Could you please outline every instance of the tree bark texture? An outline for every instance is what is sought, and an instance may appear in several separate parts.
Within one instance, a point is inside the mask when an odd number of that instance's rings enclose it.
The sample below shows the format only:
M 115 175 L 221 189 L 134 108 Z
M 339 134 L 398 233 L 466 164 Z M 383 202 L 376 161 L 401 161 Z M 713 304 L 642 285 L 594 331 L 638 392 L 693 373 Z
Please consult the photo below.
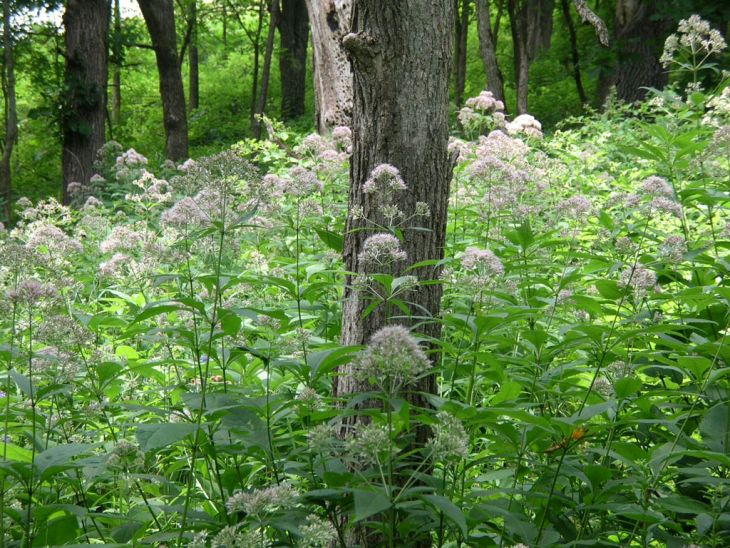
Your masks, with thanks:
M 279 23 L 280 43 L 279 61 L 281 84 L 281 120 L 292 120 L 304 114 L 305 110 L 305 102 L 307 51 L 309 38 L 309 22 L 306 4 L 304 0 L 283 0 Z
M 570 6 L 567 0 L 561 0 L 561 7 L 564 19 L 569 36 L 571 47 L 571 51 L 573 74 L 579 99 L 582 105 L 587 105 L 588 100 L 584 89 L 580 67 L 580 60 L 576 32 L 570 11 Z
M 349 206 L 362 209 L 364 218 L 382 225 L 387 224 L 378 207 L 381 197 L 363 192 L 363 185 L 377 165 L 387 163 L 399 169 L 408 189 L 396 194 L 394 201 L 403 212 L 413 212 L 417 202 L 425 202 L 430 206 L 431 216 L 422 222 L 428 231 L 404 230 L 403 248 L 408 254 L 407 264 L 444 258 L 446 220 L 452 165 L 447 152 L 448 126 L 449 77 L 453 44 L 454 0 L 403 0 L 384 2 L 380 0 L 354 0 L 351 31 L 342 41 L 352 60 L 354 88 L 353 131 L 354 144 L 350 176 Z M 342 341 L 345 345 L 365 344 L 374 332 L 388 323 L 419 324 L 417 330 L 436 339 L 440 333 L 438 319 L 442 292 L 441 284 L 421 285 L 410 295 L 412 320 L 390 319 L 382 305 L 363 319 L 363 312 L 369 303 L 353 286 L 354 276 L 348 276 L 343 300 Z M 364 266 L 357 260 L 364 242 L 373 232 L 371 222 L 349 216 L 347 223 L 344 251 L 345 268 L 352 273 L 364 273 Z M 335 396 L 341 396 L 369 389 L 353 377 L 351 365 L 341 367 L 334 383 Z M 438 279 L 440 272 L 438 268 L 430 266 L 409 271 L 423 281 Z M 431 393 L 435 387 L 434 377 L 428 375 L 416 389 Z M 402 266 L 393 273 L 402 275 Z
M 112 37 L 112 48 L 111 46 L 113 71 L 112 82 L 112 100 L 111 119 L 114 124 L 118 123 L 120 119 L 122 98 L 121 95 L 121 71 L 123 51 L 122 50 L 122 34 L 121 23 L 120 0 L 114 0 L 113 14 L 114 30 Z
M 253 134 L 256 139 L 260 138 L 262 125 L 258 117 L 264 113 L 268 94 L 268 88 L 270 79 L 271 65 L 273 53 L 275 33 L 279 18 L 280 11 L 279 0 L 271 0 L 269 9 L 270 13 L 270 20 L 264 56 L 264 62 L 260 89 L 252 122 Z
M 463 102 L 466 78 L 467 44 L 469 24 L 469 19 L 471 0 L 456 0 L 455 11 L 457 15 L 455 18 L 456 24 L 455 40 L 456 44 L 454 59 L 454 83 L 455 101 L 457 106 L 461 106 Z M 457 10 L 460 4 L 460 12 Z
M 63 18 L 65 30 L 66 57 L 65 80 L 65 102 L 62 113 L 62 171 L 63 175 L 62 196 L 64 204 L 69 202 L 67 189 L 70 182 L 86 184 L 90 179 L 97 150 L 104 144 L 107 96 L 108 56 L 108 36 L 110 13 L 110 6 L 107 0 L 68 0 Z
M 2 152 L 2 162 L 0 166 L 0 201 L 2 205 L 3 218 L 9 223 L 11 215 L 12 179 L 11 162 L 13 149 L 18 135 L 15 69 L 15 53 L 12 33 L 10 0 L 3 0 L 3 68 L 2 81 L 5 103 L 5 123 L 4 148 Z
M 166 137 L 166 158 L 173 160 L 181 160 L 188 157 L 188 141 L 186 107 L 182 79 L 177 50 L 173 0 L 138 0 L 144 18 L 150 35 L 155 53 L 159 76 L 160 93 L 163 107 L 163 120 Z
M 605 104 L 612 87 L 616 87 L 617 98 L 629 102 L 642 100 L 646 95 L 646 87 L 662 88 L 667 82 L 667 74 L 659 61 L 664 41 L 675 25 L 669 18 L 660 16 L 661 1 L 657 0 L 618 0 L 616 4 L 612 43 L 616 59 L 610 67 L 599 75 L 597 102 L 601 106 Z
M 508 6 L 514 47 L 514 56 L 515 78 L 517 89 L 517 114 L 528 113 L 529 66 L 541 50 L 549 48 L 552 34 L 552 15 L 554 7 L 554 0 L 509 0 Z
M 198 27 L 197 0 L 192 0 L 190 7 L 191 27 L 191 33 L 188 57 L 189 73 L 189 89 L 188 106 L 190 111 L 197 109 L 199 106 L 199 61 L 198 38 Z
M 477 27 L 478 31 L 481 55 L 487 79 L 487 84 L 486 88 L 491 91 L 495 98 L 504 102 L 504 86 L 502 73 L 499 66 L 496 51 L 496 40 L 493 34 L 492 30 L 490 8 L 490 4 L 489 0 L 476 0 L 476 7 Z
M 342 39 L 349 31 L 352 0 L 306 0 L 312 35 L 314 66 L 314 85 L 316 125 L 319 133 L 325 133 L 334 126 L 349 126 L 351 122 L 353 103 L 352 73 L 349 60 L 342 46 Z

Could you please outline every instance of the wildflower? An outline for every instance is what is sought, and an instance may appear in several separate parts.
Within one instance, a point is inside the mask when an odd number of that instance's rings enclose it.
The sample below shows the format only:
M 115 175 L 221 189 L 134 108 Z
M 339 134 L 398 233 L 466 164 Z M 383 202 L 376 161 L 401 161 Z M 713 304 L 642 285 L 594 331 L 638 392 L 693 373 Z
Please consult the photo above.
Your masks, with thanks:
M 126 226 L 121 225 L 117 225 L 107 237 L 100 245 L 100 251 L 106 253 L 120 250 L 130 250 L 135 248 L 143 239 L 143 234 L 133 230 Z
M 244 546 L 251 546 L 246 542 L 242 533 L 238 530 L 237 526 L 226 526 L 218 532 L 211 542 L 211 548 L 240 548 Z
M 677 33 L 671 35 L 666 39 L 663 52 L 660 61 L 666 69 L 674 63 L 681 65 L 682 61 L 678 55 L 684 50 L 694 57 L 705 57 L 699 61 L 700 66 L 708 56 L 722 52 L 728 46 L 720 32 L 711 28 L 709 22 L 701 19 L 699 15 L 694 14 L 687 19 L 680 20 Z
M 208 545 L 207 540 L 208 535 L 208 531 L 202 531 L 195 533 L 191 541 L 188 545 L 189 548 L 207 548 Z
M 268 487 L 264 489 L 259 489 L 249 492 L 240 491 L 231 496 L 226 502 L 226 506 L 230 512 L 244 512 L 248 514 L 260 517 L 265 514 L 278 509 L 285 509 L 293 507 L 298 493 L 287 483 L 283 483 Z
M 415 206 L 414 215 L 418 217 L 430 217 L 431 213 L 430 208 L 428 203 L 424 202 L 417 202 Z
M 364 267 L 370 269 L 389 266 L 395 263 L 406 260 L 407 256 L 406 252 L 401 249 L 400 241 L 396 236 L 386 233 L 380 233 L 368 237 L 364 242 L 362 250 L 358 256 L 359 263 Z
M 51 286 L 44 284 L 34 279 L 29 279 L 20 282 L 16 288 L 7 292 L 7 297 L 9 301 L 13 303 L 24 304 L 28 306 L 35 306 L 43 299 L 55 296 L 56 292 Z
M 130 262 L 130 257 L 121 253 L 116 253 L 107 261 L 100 263 L 99 268 L 99 274 L 102 276 L 106 276 L 111 277 L 117 275 L 121 271 L 122 267 Z
M 621 378 L 627 376 L 631 371 L 631 367 L 622 360 L 618 360 L 613 362 L 606 367 L 606 371 L 615 379 Z
M 302 196 L 322 191 L 324 186 L 322 182 L 317 177 L 315 173 L 300 166 L 296 166 L 289 171 L 286 183 L 286 190 L 296 196 Z
M 184 162 L 177 166 L 177 170 L 185 172 L 190 171 L 194 169 L 198 166 L 197 162 L 189 158 Z
M 321 405 L 322 401 L 321 397 L 314 388 L 308 387 L 304 387 L 296 396 L 297 401 L 306 407 L 312 410 L 319 408 Z
M 367 347 L 358 357 L 355 362 L 356 376 L 360 379 L 376 384 L 388 392 L 395 392 L 402 386 L 414 383 L 420 376 L 430 368 L 430 361 L 416 340 L 405 327 L 398 325 L 382 327 L 371 338 Z
M 593 384 L 592 390 L 602 395 L 607 396 L 611 396 L 613 393 L 613 389 L 612 385 L 609 380 L 604 377 L 600 376 L 596 378 Z
M 179 228 L 183 228 L 188 226 L 192 226 L 205 223 L 208 220 L 205 214 L 194 200 L 189 196 L 181 199 L 170 208 L 163 213 L 160 219 L 160 224 Z
M 135 168 L 147 165 L 148 161 L 146 157 L 139 153 L 135 149 L 131 148 L 116 158 L 115 169 L 120 170 L 126 167 L 130 167 Z
M 335 441 L 336 433 L 334 428 L 327 424 L 320 424 L 310 429 L 307 435 L 308 446 L 310 450 L 315 453 L 328 453 L 333 446 L 333 442 Z
M 657 282 L 657 277 L 654 272 L 639 265 L 625 269 L 621 274 L 618 284 L 621 287 L 630 287 L 634 289 L 637 298 L 643 297 L 647 290 L 653 289 Z
M 494 276 L 500 276 L 504 274 L 504 266 L 498 257 L 490 250 L 486 250 L 473 247 L 469 247 L 463 253 L 461 259 L 462 267 L 468 270 L 479 270 Z
M 68 194 L 72 196 L 78 194 L 82 191 L 83 187 L 80 182 L 70 182 L 67 186 L 67 190 Z
M 585 220 L 591 211 L 592 205 L 590 201 L 587 197 L 581 195 L 577 195 L 560 202 L 557 206 L 558 212 L 567 217 L 578 220 Z
M 573 291 L 566 289 L 564 289 L 559 291 L 557 296 L 556 297 L 556 303 L 560 304 L 564 303 L 570 299 L 571 299 L 573 295 Z
M 482 118 L 478 113 L 474 111 L 471 107 L 465 106 L 459 112 L 457 116 L 459 123 L 464 127 L 468 127 L 476 124 L 480 122 Z
M 141 467 L 144 463 L 144 454 L 138 446 L 126 440 L 120 440 L 115 446 L 107 458 L 107 464 L 112 468 L 128 471 Z
M 99 208 L 103 207 L 103 202 L 102 202 L 93 196 L 89 196 L 85 202 L 82 208 L 82 209 L 87 210 L 92 209 Z
M 426 444 L 426 448 L 433 460 L 437 462 L 443 462 L 468 458 L 468 453 L 469 437 L 464 428 L 463 423 L 451 414 L 446 412 L 439 412 L 436 417 L 438 421 L 436 425 L 432 426 L 433 436 Z
M 466 107 L 481 111 L 485 113 L 504 110 L 504 103 L 495 99 L 492 92 L 484 89 L 478 96 L 467 99 L 465 103 Z
M 649 195 L 658 196 L 662 196 L 670 198 L 674 196 L 674 192 L 671 185 L 664 178 L 657 176 L 650 176 L 644 180 L 641 187 L 643 192 Z
M 348 439 L 347 444 L 348 453 L 357 462 L 363 466 L 374 465 L 382 462 L 382 457 L 383 453 L 387 452 L 392 443 L 387 428 L 383 425 L 378 425 L 372 424 L 359 426 L 354 436 Z
M 313 514 L 307 517 L 306 524 L 300 527 L 301 537 L 299 545 L 304 548 L 324 548 L 330 545 L 336 538 L 336 531 L 333 525 L 328 521 L 324 520 Z
M 633 253 L 635 249 L 635 247 L 632 241 L 629 237 L 624 236 L 616 240 L 615 248 L 620 254 L 627 255 Z
M 332 134 L 332 139 L 339 149 L 344 150 L 348 150 L 352 143 L 352 133 L 349 127 L 345 126 L 338 126 L 333 129 Z
M 331 148 L 329 142 L 323 137 L 315 133 L 307 135 L 296 148 L 296 152 L 303 154 L 307 154 L 316 157 L 323 151 L 329 148 Z
M 62 256 L 84 251 L 81 243 L 70 237 L 62 230 L 58 227 L 44 221 L 37 221 L 28 226 L 27 232 L 29 235 L 25 246 L 31 249 L 44 249 L 55 255 Z
M 666 197 L 662 196 L 658 196 L 653 199 L 650 204 L 651 209 L 658 211 L 662 211 L 670 214 L 678 218 L 682 218 L 682 208 L 680 204 Z
M 531 115 L 527 114 L 521 114 L 515 118 L 512 122 L 507 122 L 505 127 L 509 135 L 514 135 L 522 133 L 530 137 L 541 139 L 543 136 L 541 123 Z
M 408 189 L 402 178 L 398 169 L 390 164 L 380 164 L 372 170 L 369 178 L 364 182 L 362 189 L 365 194 L 380 193 L 389 199 L 393 192 Z
M 663 258 L 670 263 L 678 263 L 682 262 L 684 256 L 687 252 L 687 244 L 683 237 L 674 235 L 675 236 L 668 236 L 661 245 L 659 249 L 659 256 Z

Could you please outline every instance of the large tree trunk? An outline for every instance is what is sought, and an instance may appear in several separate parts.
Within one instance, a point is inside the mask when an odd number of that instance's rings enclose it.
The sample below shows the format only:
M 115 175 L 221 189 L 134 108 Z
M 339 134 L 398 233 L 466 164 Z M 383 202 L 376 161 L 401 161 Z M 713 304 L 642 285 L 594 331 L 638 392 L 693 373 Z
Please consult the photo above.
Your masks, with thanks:
M 282 11 L 279 22 L 280 44 L 279 61 L 281 84 L 281 120 L 292 120 L 304 114 L 305 110 L 306 72 L 308 42 L 309 38 L 309 22 L 306 4 L 304 0 L 282 0 Z
M 173 4 L 172 0 L 137 0 L 144 18 L 151 38 L 156 57 L 159 76 L 160 93 L 163 107 L 164 125 L 166 137 L 166 157 L 172 160 L 180 160 L 188 157 L 188 141 L 186 107 L 181 73 L 178 58 Z
M 457 106 L 462 106 L 466 79 L 466 65 L 468 30 L 469 24 L 470 0 L 455 0 L 455 9 L 458 16 L 455 17 L 456 25 L 455 40 L 456 44 L 454 60 L 454 81 L 455 101 Z M 459 12 L 459 3 L 461 12 Z
M 259 139 L 261 135 L 261 122 L 259 118 L 264 112 L 267 98 L 273 52 L 275 33 L 279 18 L 279 0 L 271 0 L 269 11 L 270 11 L 270 20 L 265 52 L 261 86 L 252 123 L 254 138 Z
M 585 106 L 588 102 L 581 76 L 579 52 L 578 48 L 577 37 L 575 28 L 570 11 L 570 6 L 567 0 L 561 0 L 561 7 L 564 19 L 570 40 L 574 80 L 576 84 L 576 88 L 581 104 Z
M 114 124 L 118 123 L 120 119 L 121 109 L 121 74 L 122 58 L 123 54 L 122 49 L 122 34 L 121 23 L 120 0 L 114 0 L 114 30 L 112 40 L 112 56 L 113 62 L 112 91 L 112 100 L 111 119 Z
M 350 17 L 352 0 L 306 0 L 312 34 L 314 66 L 314 84 L 316 115 L 316 125 L 319 132 L 324 133 L 330 128 L 341 125 L 350 126 L 352 111 L 352 75 L 349 61 L 341 43 L 342 37 L 349 32 Z
M 67 187 L 72 182 L 86 184 L 90 179 L 96 152 L 105 143 L 105 130 L 108 68 L 108 37 L 110 6 L 106 0 L 68 0 L 63 19 L 65 29 L 66 59 L 65 84 L 66 88 L 65 103 L 62 114 L 62 135 L 63 141 L 62 158 L 63 178 L 62 197 L 64 204 L 69 202 Z
M 496 52 L 496 40 L 492 30 L 491 22 L 490 5 L 489 0 L 476 0 L 476 8 L 477 26 L 479 38 L 481 55 L 487 79 L 487 89 L 492 92 L 493 96 L 504 103 L 504 88 L 503 77 L 498 62 Z
M 189 73 L 189 89 L 188 106 L 191 111 L 199 108 L 199 63 L 198 40 L 198 27 L 197 4 L 197 0 L 192 0 L 190 8 L 191 26 L 191 31 L 189 51 L 188 55 Z
M 661 89 L 667 82 L 667 74 L 659 61 L 664 41 L 671 30 L 673 25 L 672 21 L 659 15 L 660 2 L 656 0 L 617 0 L 612 42 L 617 56 L 614 65 L 600 74 L 597 96 L 598 105 L 604 105 L 611 88 L 615 85 L 618 98 L 628 102 L 642 100 L 646 95 L 646 87 Z
M 14 64 L 15 57 L 11 23 L 11 15 L 10 0 L 3 0 L 3 50 L 4 48 L 2 82 L 5 101 L 5 144 L 2 155 L 2 162 L 0 166 L 0 201 L 2 205 L 3 217 L 9 223 L 11 214 L 12 182 L 11 162 L 13 149 L 17 138 L 18 131 L 16 101 L 16 86 Z
M 347 271 L 357 274 L 367 271 L 358 257 L 368 236 L 372 235 L 371 226 L 363 218 L 384 226 L 388 224 L 379 208 L 381 197 L 364 193 L 363 185 L 377 165 L 387 163 L 399 169 L 409 189 L 396 194 L 394 201 L 402 211 L 413 212 L 418 201 L 430 205 L 431 216 L 422 222 L 428 231 L 404 230 L 403 250 L 408 254 L 408 263 L 441 259 L 444 255 L 446 219 L 452 165 L 447 153 L 448 127 L 449 76 L 452 51 L 454 1 L 450 0 L 384 2 L 380 0 L 354 0 L 352 32 L 342 42 L 350 54 L 354 74 L 353 145 L 349 198 L 350 212 L 362 207 L 363 217 L 349 217 L 345 234 L 344 259 Z M 374 332 L 388 323 L 408 323 L 403 320 L 390 320 L 384 306 L 377 308 L 363 319 L 363 312 L 368 303 L 363 294 L 353 286 L 354 275 L 347 278 L 343 302 L 342 343 L 348 345 L 365 344 Z M 431 317 L 434 321 L 420 321 L 418 331 L 436 339 L 440 333 L 439 315 L 442 286 L 437 283 L 418 287 L 410 297 L 412 317 Z M 341 367 L 334 383 L 335 396 L 341 396 L 369 389 L 353 377 L 351 365 Z M 430 266 L 409 271 L 423 281 L 438 279 L 440 269 Z M 423 379 L 417 390 L 432 393 L 436 384 L 432 375 Z M 395 268 L 394 272 L 397 276 L 403 268 Z

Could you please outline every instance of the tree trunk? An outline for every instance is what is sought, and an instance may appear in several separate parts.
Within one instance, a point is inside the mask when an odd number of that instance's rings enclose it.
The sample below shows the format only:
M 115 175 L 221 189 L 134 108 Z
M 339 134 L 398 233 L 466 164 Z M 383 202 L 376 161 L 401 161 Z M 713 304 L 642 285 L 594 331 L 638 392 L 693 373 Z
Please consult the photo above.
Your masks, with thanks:
M 492 92 L 493 96 L 504 103 L 504 90 L 503 77 L 498 62 L 496 52 L 496 41 L 492 32 L 491 25 L 490 4 L 489 0 L 476 0 L 476 13 L 481 55 L 487 79 L 487 89 Z
M 274 43 L 275 33 L 279 18 L 279 0 L 271 0 L 270 9 L 270 19 L 266 45 L 261 83 L 261 88 L 259 94 L 252 124 L 254 138 L 259 139 L 261 135 L 261 123 L 258 117 L 264 113 L 268 92 Z
M 651 87 L 661 89 L 667 82 L 667 74 L 659 61 L 664 42 L 673 27 L 673 22 L 659 13 L 660 2 L 656 0 L 617 0 L 612 42 L 616 56 L 613 66 L 599 74 L 599 83 L 597 93 L 597 101 L 600 106 L 604 104 L 612 87 L 615 86 L 618 98 L 624 101 L 631 102 L 642 100 L 646 95 L 646 88 Z
M 65 30 L 66 56 L 65 83 L 65 102 L 62 113 L 62 166 L 63 176 L 62 197 L 64 204 L 69 202 L 67 187 L 72 182 L 86 184 L 90 179 L 96 152 L 105 143 L 105 129 L 108 69 L 108 34 L 110 13 L 109 4 L 106 0 L 68 0 L 63 18 Z
M 350 211 L 362 207 L 363 216 L 356 218 L 349 216 L 345 233 L 344 258 L 347 271 L 359 274 L 366 272 L 358 257 L 368 236 L 372 235 L 371 226 L 363 218 L 382 225 L 388 225 L 378 207 L 380 197 L 364 193 L 363 185 L 377 165 L 387 163 L 399 169 L 409 189 L 396 194 L 394 201 L 402 211 L 413 212 L 418 201 L 430 205 L 431 216 L 422 222 L 428 231 L 404 230 L 403 250 L 408 254 L 408 263 L 442 259 L 444 254 L 446 219 L 452 164 L 447 153 L 448 127 L 449 76 L 452 52 L 454 0 L 383 2 L 379 0 L 354 0 L 352 32 L 342 40 L 352 59 L 354 80 L 353 139 L 349 199 Z M 342 344 L 359 345 L 366 343 L 375 331 L 389 323 L 409 323 L 405 320 L 391 320 L 382 305 L 363 319 L 363 312 L 369 303 L 353 285 L 355 276 L 349 275 L 345 287 L 342 317 Z M 440 331 L 439 317 L 442 286 L 438 283 L 419 286 L 410 296 L 412 316 L 421 318 L 419 331 L 430 337 L 438 338 Z M 334 381 L 334 394 L 339 397 L 369 389 L 353 377 L 351 364 L 341 367 Z M 423 281 L 438 279 L 440 268 L 422 267 L 409 272 Z M 435 377 L 427 376 L 415 390 L 432 393 L 435 388 Z M 423 321 L 424 315 L 435 321 Z M 402 267 L 394 272 L 400 276 Z
M 252 84 L 251 102 L 250 111 L 250 122 L 252 129 L 254 126 L 254 116 L 256 112 L 256 108 L 258 95 L 258 82 L 260 67 L 260 42 L 263 26 L 265 7 L 263 0 L 259 4 L 257 20 L 257 27 L 253 37 L 249 36 L 252 42 L 254 54 L 254 60 Z M 242 21 L 241 25 L 246 29 Z
M 509 0 L 508 6 L 514 49 L 514 57 L 515 77 L 517 88 L 517 114 L 528 113 L 529 67 L 531 63 L 542 49 L 549 48 L 552 31 L 552 14 L 554 6 L 554 0 Z
M 514 70 L 517 93 L 517 103 L 516 105 L 517 115 L 527 113 L 528 109 L 528 91 L 529 69 L 529 59 L 527 53 L 526 22 L 525 11 L 519 0 L 508 0 L 508 8 L 513 42 L 514 58 Z
M 11 216 L 12 183 L 11 162 L 12 154 L 18 133 L 16 99 L 16 86 L 14 64 L 15 58 L 11 22 L 11 13 L 10 0 L 3 0 L 3 76 L 2 80 L 5 103 L 5 144 L 2 155 L 2 162 L 0 166 L 0 201 L 2 205 L 3 217 L 9 223 Z
M 467 44 L 469 21 L 470 0 L 461 0 L 460 5 L 460 14 L 458 11 L 459 0 L 456 0 L 455 11 L 458 15 L 455 19 L 456 23 L 456 27 L 455 40 L 456 44 L 454 60 L 454 73 L 455 83 L 454 88 L 456 105 L 461 106 L 463 102 L 463 98 L 466 78 L 466 66 Z
M 179 64 L 176 41 L 176 33 L 174 15 L 174 9 L 172 0 L 138 0 L 144 18 L 150 35 L 155 53 L 159 75 L 160 92 L 163 108 L 164 125 L 166 137 L 166 158 L 173 160 L 181 160 L 188 157 L 188 142 L 186 108 L 182 77 Z
M 188 57 L 189 71 L 189 91 L 188 106 L 190 111 L 197 109 L 199 106 L 199 67 L 198 44 L 198 29 L 197 6 L 197 0 L 192 0 L 190 9 L 191 25 L 191 33 Z
M 111 119 L 114 124 L 118 123 L 120 119 L 121 109 L 121 84 L 122 48 L 122 36 L 121 23 L 120 0 L 114 0 L 114 28 L 112 48 L 113 68 L 112 97 L 112 106 Z
M 316 125 L 319 132 L 324 134 L 329 128 L 342 125 L 351 125 L 353 84 L 350 63 L 341 43 L 342 39 L 349 31 L 352 0 L 306 0 L 312 35 L 314 66 L 314 89 L 315 95 Z
M 567 0 L 561 0 L 561 6 L 567 30 L 570 38 L 573 72 L 574 78 L 579 99 L 582 105 L 587 105 L 588 101 L 582 81 L 576 31 L 570 11 L 570 6 Z
M 291 120 L 303 115 L 305 110 L 306 71 L 308 42 L 309 38 L 309 22 L 306 4 L 304 0 L 282 0 L 282 11 L 279 22 L 280 44 L 279 61 L 281 84 L 281 120 Z

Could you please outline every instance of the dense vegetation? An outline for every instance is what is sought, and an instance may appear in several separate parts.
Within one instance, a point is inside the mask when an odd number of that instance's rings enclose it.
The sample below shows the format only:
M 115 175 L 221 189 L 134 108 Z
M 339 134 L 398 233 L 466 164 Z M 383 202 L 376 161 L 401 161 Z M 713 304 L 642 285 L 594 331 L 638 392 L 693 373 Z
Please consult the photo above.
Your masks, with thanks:
M 351 206 L 354 129 L 340 125 L 322 137 L 264 118 L 268 139 L 244 138 L 204 106 L 190 115 L 194 159 L 172 163 L 135 151 L 161 150 L 157 114 L 130 105 L 115 136 L 99 151 L 89 184 L 69 183 L 67 206 L 42 185 L 13 203 L 13 223 L 0 229 L 0 546 L 110 546 L 135 545 L 214 547 L 313 546 L 621 546 L 727 546 L 730 542 L 730 286 L 730 84 L 714 62 L 725 43 L 717 32 L 703 45 L 695 40 L 710 28 L 697 17 L 683 22 L 661 58 L 676 84 L 636 104 L 610 100 L 601 111 L 554 121 L 547 132 L 533 116 L 505 116 L 505 105 L 478 85 L 454 116 L 448 149 L 453 165 L 443 259 L 417 262 L 404 250 L 407 240 L 427 231 L 432 206 L 421 201 L 404 211 L 400 197 L 413 191 L 412 182 L 390 163 L 377 164 L 361 188 L 371 212 Z M 342 344 L 343 293 L 357 290 L 366 317 L 382 315 L 384 325 L 363 345 Z M 355 219 L 368 235 L 357 255 L 358 274 L 346 270 L 342 257 Z M 438 316 L 414 304 L 425 285 L 444 287 Z M 19 148 L 22 163 L 32 149 L 42 156 L 55 146 L 39 134 Z M 223 56 L 208 66 L 240 69 L 241 59 Z M 337 392 L 343 376 L 367 390 Z M 225 87 L 220 71 L 209 85 Z M 420 390 L 427 378 L 436 382 L 432 390 Z M 413 274 L 435 272 L 434 281 Z

